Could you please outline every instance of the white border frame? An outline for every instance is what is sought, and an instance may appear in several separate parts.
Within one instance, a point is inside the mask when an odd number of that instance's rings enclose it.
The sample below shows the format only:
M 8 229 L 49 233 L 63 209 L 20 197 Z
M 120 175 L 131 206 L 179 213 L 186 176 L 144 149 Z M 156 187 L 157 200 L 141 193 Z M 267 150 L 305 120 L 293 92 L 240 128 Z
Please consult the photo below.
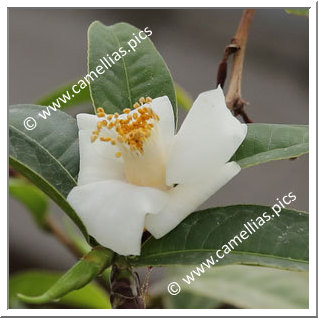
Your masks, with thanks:
M 1 267 L 0 312 L 1 316 L 117 316 L 160 316 L 164 315 L 183 316 L 230 316 L 316 316 L 316 196 L 316 1 L 256 1 L 240 1 L 237 7 L 238 2 L 226 0 L 214 2 L 199 0 L 195 1 L 195 7 L 189 2 L 187 6 L 181 1 L 162 0 L 159 7 L 174 7 L 200 8 L 214 5 L 208 8 L 262 8 L 271 7 L 275 8 L 310 7 L 309 28 L 309 60 L 310 64 L 309 73 L 309 98 L 310 116 L 309 120 L 310 144 L 309 166 L 310 170 L 309 181 L 310 188 L 309 192 L 310 214 L 309 234 L 310 261 L 309 268 L 310 272 L 309 289 L 309 309 L 223 309 L 156 309 L 138 310 L 134 309 L 120 310 L 90 309 L 7 309 L 7 283 L 7 273 L 8 255 L 7 216 L 5 212 L 8 206 L 7 197 L 3 195 L 7 192 L 7 186 L 3 180 L 7 180 L 7 170 L 1 173 L 3 202 L 7 204 L 2 208 L 1 219 L 0 239 L 2 251 Z M 87 4 L 76 1 L 64 0 L 47 1 L 31 0 L 25 2 L 21 0 L 5 1 L 5 6 L 1 5 L 0 18 L 2 43 L 7 43 L 7 7 L 60 7 L 107 8 L 120 8 L 131 8 L 131 2 L 127 1 L 101 0 L 90 0 Z M 2 77 L 7 76 L 7 50 L 1 49 Z M 158 7 L 157 3 L 149 3 L 149 1 L 134 1 L 134 7 L 142 7 L 147 8 Z M 1 83 L 3 106 L 7 104 L 7 86 L 6 77 Z M 0 127 L 3 136 L 8 138 L 6 116 L 2 116 Z M 1 159 L 1 167 L 7 166 L 7 158 L 2 154 Z

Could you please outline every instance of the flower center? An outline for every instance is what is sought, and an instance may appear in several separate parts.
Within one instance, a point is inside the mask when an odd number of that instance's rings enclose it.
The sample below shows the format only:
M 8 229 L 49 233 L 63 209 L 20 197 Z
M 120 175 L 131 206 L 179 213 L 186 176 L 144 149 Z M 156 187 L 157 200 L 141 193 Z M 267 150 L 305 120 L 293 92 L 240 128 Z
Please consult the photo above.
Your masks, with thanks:
M 166 182 L 166 158 L 158 127 L 159 117 L 153 110 L 151 106 L 152 99 L 148 97 L 146 99 L 142 97 L 139 102 L 134 104 L 134 111 L 129 108 L 124 109 L 123 114 L 105 114 L 103 108 L 97 108 L 97 116 L 101 118 L 97 125 L 97 130 L 93 131 L 91 141 L 93 142 L 99 139 L 104 142 L 109 142 L 113 145 L 118 147 L 117 158 L 123 157 L 126 178 L 128 182 L 140 186 L 154 187 L 161 189 L 167 189 Z

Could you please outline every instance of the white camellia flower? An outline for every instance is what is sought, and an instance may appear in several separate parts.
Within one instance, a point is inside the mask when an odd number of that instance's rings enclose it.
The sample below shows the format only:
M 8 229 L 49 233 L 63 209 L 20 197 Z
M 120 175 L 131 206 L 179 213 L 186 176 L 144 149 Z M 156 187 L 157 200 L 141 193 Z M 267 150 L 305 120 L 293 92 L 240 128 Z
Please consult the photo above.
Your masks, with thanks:
M 79 114 L 77 120 L 79 131 L 80 165 L 78 184 L 68 195 L 68 200 L 86 226 L 89 233 L 101 244 L 122 255 L 140 255 L 142 232 L 146 229 L 156 238 L 162 237 L 174 228 L 184 219 L 239 172 L 241 167 L 235 162 L 228 162 L 246 136 L 247 126 L 239 122 L 226 107 L 225 99 L 221 88 L 201 93 L 194 103 L 176 136 L 173 109 L 167 95 L 153 100 L 141 98 L 134 106 L 133 110 L 125 109 L 123 114 L 107 114 L 99 107 L 97 115 Z

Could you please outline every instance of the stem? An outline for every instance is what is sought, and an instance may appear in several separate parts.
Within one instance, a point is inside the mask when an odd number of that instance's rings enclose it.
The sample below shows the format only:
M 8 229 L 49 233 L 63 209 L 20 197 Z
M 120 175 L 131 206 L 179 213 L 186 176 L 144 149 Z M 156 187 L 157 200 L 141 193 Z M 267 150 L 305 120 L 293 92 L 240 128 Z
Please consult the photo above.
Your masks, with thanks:
M 76 258 L 81 258 L 83 255 L 79 249 L 76 246 L 64 233 L 57 223 L 50 217 L 49 217 L 46 224 L 47 228 L 52 234 L 56 236 L 56 237 L 63 245 L 67 247 L 69 251 L 71 251 L 73 255 L 75 255 Z
M 244 121 L 248 123 L 252 122 L 244 110 L 244 106 L 248 103 L 242 98 L 241 91 L 242 75 L 243 71 L 244 61 L 246 48 L 248 37 L 249 32 L 253 18 L 255 13 L 255 9 L 245 9 L 243 13 L 241 20 L 236 33 L 229 46 L 225 50 L 224 57 L 220 65 L 219 69 L 218 78 L 218 82 L 223 86 L 225 80 L 226 74 L 226 67 L 222 74 L 222 66 L 224 69 L 224 61 L 226 65 L 226 63 L 228 58 L 230 54 L 234 54 L 233 63 L 230 81 L 228 91 L 226 96 L 226 100 L 228 108 L 233 111 L 235 116 L 241 115 Z
M 131 266 L 126 262 L 124 258 L 120 258 L 120 262 L 113 264 L 111 276 L 111 294 L 110 298 L 113 309 L 145 309 L 145 304 L 142 295 L 141 291 L 139 278 L 137 273 L 133 272 Z

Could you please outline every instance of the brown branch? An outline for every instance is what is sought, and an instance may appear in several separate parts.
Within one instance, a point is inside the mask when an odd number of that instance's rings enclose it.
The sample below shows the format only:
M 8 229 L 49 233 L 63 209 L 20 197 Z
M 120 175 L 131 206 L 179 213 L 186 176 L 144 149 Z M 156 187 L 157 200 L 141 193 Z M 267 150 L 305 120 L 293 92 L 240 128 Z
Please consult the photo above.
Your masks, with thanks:
M 228 60 L 231 54 L 234 54 L 239 48 L 239 46 L 235 44 L 229 44 L 225 49 L 224 51 L 223 58 L 219 65 L 218 69 L 217 78 L 217 88 L 220 84 L 222 88 L 223 89 L 225 81 L 227 76 L 227 72 Z
M 152 266 L 147 266 L 147 271 L 144 282 L 141 288 L 141 293 L 143 297 L 145 309 L 147 304 L 149 296 L 149 283 L 150 275 L 152 270 Z
M 83 255 L 73 242 L 64 234 L 62 230 L 56 222 L 50 217 L 49 217 L 46 224 L 47 228 L 47 230 L 53 234 L 63 245 L 67 247 L 70 252 L 77 258 L 81 258 Z
M 228 63 L 227 61 L 230 54 L 234 54 L 233 63 L 230 81 L 228 91 L 226 96 L 226 100 L 228 108 L 233 111 L 235 116 L 240 115 L 246 123 L 250 123 L 252 121 L 245 112 L 244 107 L 247 103 L 242 97 L 241 92 L 242 75 L 243 71 L 244 61 L 245 54 L 248 36 L 252 21 L 255 13 L 255 9 L 246 9 L 243 13 L 241 20 L 236 33 L 229 46 L 225 49 L 225 53 L 222 61 L 220 64 L 218 75 L 218 83 L 223 87 L 226 76 L 226 67 L 223 66 Z M 223 69 L 223 76 L 222 73 L 222 67 L 225 68 L 225 73 Z

